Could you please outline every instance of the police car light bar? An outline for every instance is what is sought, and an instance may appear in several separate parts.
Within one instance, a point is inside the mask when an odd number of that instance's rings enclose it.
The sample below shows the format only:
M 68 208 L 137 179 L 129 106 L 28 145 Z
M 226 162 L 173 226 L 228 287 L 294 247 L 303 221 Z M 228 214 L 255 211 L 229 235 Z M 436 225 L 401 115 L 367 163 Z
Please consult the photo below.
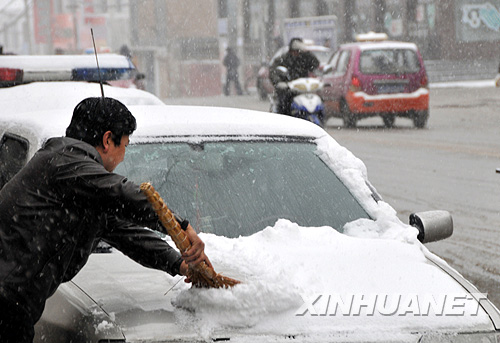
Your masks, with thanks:
M 99 82 L 99 74 L 95 62 L 94 56 L 90 55 L 8 55 L 4 56 L 0 56 L 0 85 L 12 85 L 16 84 L 40 81 L 80 81 Z M 102 73 L 102 80 L 106 81 L 127 79 L 131 79 L 135 76 L 136 70 L 134 65 L 127 57 L 116 54 L 102 54 L 99 59 Z

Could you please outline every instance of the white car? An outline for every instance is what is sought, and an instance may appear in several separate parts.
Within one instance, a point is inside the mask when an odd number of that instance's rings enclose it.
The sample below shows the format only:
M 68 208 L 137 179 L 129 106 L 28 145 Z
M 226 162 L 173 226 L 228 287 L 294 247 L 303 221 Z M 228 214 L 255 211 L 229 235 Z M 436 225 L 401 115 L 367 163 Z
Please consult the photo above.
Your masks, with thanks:
M 144 268 L 117 251 L 93 254 L 84 268 L 73 280 L 62 285 L 48 301 L 44 314 L 36 327 L 36 342 L 294 342 L 497 342 L 500 338 L 500 313 L 489 300 L 445 262 L 433 254 L 421 243 L 441 239 L 451 234 L 453 224 L 449 213 L 440 210 L 411 215 L 411 226 L 400 222 L 391 206 L 383 201 L 368 181 L 364 164 L 317 125 L 286 116 L 239 109 L 166 106 L 129 106 L 138 124 L 123 162 L 116 171 L 137 182 L 150 181 L 175 212 L 188 218 L 206 244 L 206 251 L 217 272 L 240 280 L 241 284 L 229 289 L 197 289 L 162 272 Z M 9 177 L 51 136 L 63 135 L 73 111 L 66 109 L 35 113 L 9 113 L 0 115 L 0 176 Z
M 101 95 L 99 83 L 95 83 L 71 81 L 61 82 L 56 81 L 52 82 L 36 82 L 4 88 L 0 88 L 0 107 L 3 113 L 29 112 L 34 111 L 58 109 L 72 109 L 83 99 L 89 97 L 98 97 Z M 125 88 L 103 85 L 104 95 L 110 97 L 115 98 L 123 103 L 127 106 L 136 105 L 163 105 L 164 103 L 154 95 L 148 92 L 142 90 L 131 88 Z
M 135 88 L 134 80 L 144 76 L 138 72 L 130 59 L 122 55 L 114 54 L 99 54 L 98 58 L 100 70 L 97 66 L 96 58 L 94 54 L 86 54 L 84 55 L 0 55 L 0 87 L 5 87 L 39 81 L 82 81 L 110 83 L 116 86 L 127 88 L 131 87 Z

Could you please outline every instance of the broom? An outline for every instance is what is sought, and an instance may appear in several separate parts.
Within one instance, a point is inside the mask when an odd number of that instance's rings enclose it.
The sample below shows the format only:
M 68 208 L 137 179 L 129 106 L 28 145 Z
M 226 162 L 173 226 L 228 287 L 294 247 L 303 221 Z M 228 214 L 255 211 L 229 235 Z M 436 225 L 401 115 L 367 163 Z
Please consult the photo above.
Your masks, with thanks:
M 150 183 L 146 182 L 141 184 L 140 189 L 144 193 L 156 212 L 163 226 L 178 248 L 182 253 L 190 249 L 191 243 L 187 235 L 168 208 L 159 194 Z M 188 276 L 194 286 L 202 288 L 229 288 L 241 282 L 234 279 L 223 276 L 215 272 L 215 270 L 203 261 L 196 265 L 189 265 L 188 272 Z

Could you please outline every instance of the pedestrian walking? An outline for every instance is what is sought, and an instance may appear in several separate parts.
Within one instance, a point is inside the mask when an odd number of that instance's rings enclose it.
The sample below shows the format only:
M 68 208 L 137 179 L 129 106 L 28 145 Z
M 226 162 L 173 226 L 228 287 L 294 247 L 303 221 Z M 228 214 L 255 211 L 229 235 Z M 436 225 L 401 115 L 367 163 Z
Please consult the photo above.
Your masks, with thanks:
M 223 63 L 226 68 L 226 82 L 224 86 L 224 93 L 227 97 L 230 93 L 230 83 L 233 81 L 238 95 L 242 95 L 243 94 L 239 80 L 238 69 L 240 63 L 239 59 L 231 47 L 228 47 L 226 50 L 227 52 L 225 57 Z

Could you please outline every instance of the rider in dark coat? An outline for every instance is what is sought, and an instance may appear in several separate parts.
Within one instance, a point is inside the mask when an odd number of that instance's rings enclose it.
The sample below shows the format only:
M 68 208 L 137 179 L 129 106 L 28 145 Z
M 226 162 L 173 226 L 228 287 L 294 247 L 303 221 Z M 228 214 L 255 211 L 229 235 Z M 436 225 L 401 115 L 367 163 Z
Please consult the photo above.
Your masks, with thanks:
M 311 52 L 304 49 L 305 47 L 301 38 L 292 38 L 290 42 L 288 51 L 275 59 L 270 68 L 270 79 L 275 88 L 277 99 L 278 97 L 279 109 L 279 113 L 285 114 L 289 114 L 293 95 L 289 91 L 286 87 L 281 87 L 280 82 L 294 80 L 303 77 L 308 77 L 313 71 L 319 67 L 320 62 Z M 286 67 L 288 70 L 288 80 L 284 79 L 282 75 L 276 68 L 280 66 Z
M 203 251 L 204 245 L 186 220 L 178 220 L 196 247 L 182 256 L 156 234 L 144 227 L 164 231 L 154 211 L 136 184 L 113 172 L 114 168 L 122 161 L 129 138 L 136 126 L 135 119 L 124 105 L 111 98 L 90 98 L 82 101 L 75 109 L 72 121 L 66 132 L 66 137 L 51 138 L 34 156 L 25 167 L 0 190 L 0 342 L 31 342 L 33 338 L 33 328 L 43 312 L 46 299 L 52 295 L 61 283 L 71 280 L 86 263 L 90 254 L 101 239 L 144 266 L 162 270 L 173 275 L 187 273 L 187 263 L 199 263 L 202 259 L 209 263 Z

